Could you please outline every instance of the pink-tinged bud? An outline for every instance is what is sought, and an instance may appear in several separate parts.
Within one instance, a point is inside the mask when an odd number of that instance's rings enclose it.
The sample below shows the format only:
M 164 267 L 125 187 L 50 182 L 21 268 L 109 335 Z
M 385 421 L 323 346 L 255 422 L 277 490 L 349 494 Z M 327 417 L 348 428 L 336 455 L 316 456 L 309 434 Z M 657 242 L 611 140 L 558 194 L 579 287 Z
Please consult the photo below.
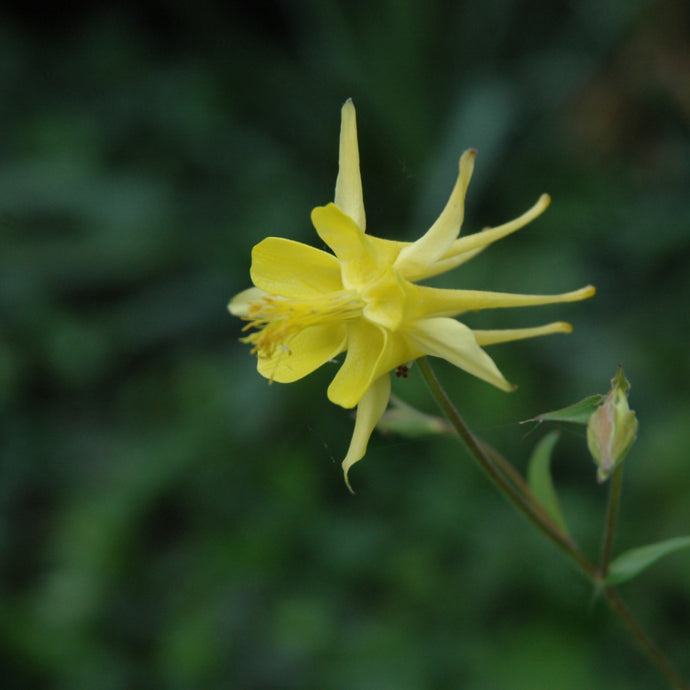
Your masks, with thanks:
M 600 483 L 605 481 L 613 471 L 624 459 L 636 439 L 638 424 L 634 411 L 630 410 L 628 404 L 628 393 L 630 386 L 619 365 L 616 375 L 611 381 L 612 387 L 602 403 L 592 414 L 589 419 L 587 429 L 587 438 L 589 450 L 598 468 L 597 479 Z

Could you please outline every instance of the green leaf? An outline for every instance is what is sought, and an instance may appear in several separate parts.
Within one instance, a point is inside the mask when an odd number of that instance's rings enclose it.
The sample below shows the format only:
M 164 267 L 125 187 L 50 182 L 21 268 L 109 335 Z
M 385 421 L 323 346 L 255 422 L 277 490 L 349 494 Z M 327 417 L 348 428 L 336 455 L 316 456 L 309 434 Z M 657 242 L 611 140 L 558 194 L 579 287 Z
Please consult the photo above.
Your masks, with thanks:
M 375 427 L 382 433 L 392 433 L 411 438 L 422 437 L 437 434 L 451 434 L 455 433 L 453 426 L 443 418 L 426 414 L 407 404 L 395 396 L 391 396 L 391 406 L 383 415 Z
M 552 452 L 560 435 L 556 430 L 546 435 L 535 447 L 528 464 L 527 479 L 529 486 L 557 525 L 567 533 L 567 528 L 552 481 L 550 463 Z
M 540 414 L 533 418 L 526 420 L 520 423 L 535 422 L 552 421 L 571 422 L 586 425 L 592 413 L 601 405 L 604 400 L 604 396 L 600 394 L 595 394 L 584 399 L 570 406 L 561 409 Z
M 626 551 L 611 562 L 606 580 L 606 585 L 616 585 L 631 579 L 662 557 L 666 555 L 690 546 L 690 536 L 674 538 Z

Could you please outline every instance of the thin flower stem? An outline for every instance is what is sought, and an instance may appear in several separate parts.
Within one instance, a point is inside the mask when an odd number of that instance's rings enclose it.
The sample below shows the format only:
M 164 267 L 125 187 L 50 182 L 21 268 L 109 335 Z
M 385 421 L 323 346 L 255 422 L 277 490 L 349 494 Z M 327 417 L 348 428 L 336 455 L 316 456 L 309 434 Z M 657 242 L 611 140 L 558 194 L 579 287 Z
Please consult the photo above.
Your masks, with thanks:
M 607 586 L 601 591 L 605 596 L 610 607 L 619 617 L 638 644 L 643 650 L 649 659 L 666 678 L 674 690 L 689 690 L 690 686 L 679 674 L 662 651 L 651 639 L 634 616 L 615 588 Z
M 575 562 L 579 569 L 598 591 L 604 595 L 611 609 L 619 618 L 644 652 L 649 660 L 666 678 L 674 690 L 690 690 L 690 686 L 684 681 L 664 654 L 651 639 L 631 613 L 615 588 L 605 585 L 600 569 L 584 555 L 570 537 L 557 526 L 529 489 L 512 465 L 496 451 L 473 435 L 441 385 L 426 357 L 422 357 L 417 362 L 430 391 L 479 466 L 498 490 L 557 546 Z M 616 520 L 614 515 L 612 524 L 607 529 L 611 542 L 607 563 L 609 562 Z M 614 511 L 617 515 L 617 505 L 620 495 L 620 486 L 616 490 Z M 615 475 L 613 481 L 620 483 L 620 472 L 617 481 Z
M 623 465 L 619 464 L 614 471 L 610 487 L 607 508 L 599 570 L 601 579 L 605 580 L 608 574 L 616 531 L 620 500 L 622 481 Z
M 596 566 L 578 549 L 569 536 L 565 533 L 552 521 L 543 507 L 537 508 L 536 497 L 529 498 L 517 487 L 507 480 L 490 456 L 484 449 L 485 444 L 473 435 L 443 389 L 427 359 L 422 356 L 417 362 L 429 388 L 438 403 L 480 467 L 492 482 L 496 488 L 561 549 L 576 561 L 582 571 L 592 580 L 598 579 L 598 572 Z M 516 470 L 512 469 L 511 475 Z
M 508 479 L 512 482 L 515 486 L 529 501 L 535 510 L 541 513 L 543 518 L 549 521 L 550 517 L 543 505 L 537 498 L 528 484 L 522 476 L 505 457 L 490 445 L 478 437 L 474 436 L 475 440 L 480 446 L 483 451 L 504 475 Z

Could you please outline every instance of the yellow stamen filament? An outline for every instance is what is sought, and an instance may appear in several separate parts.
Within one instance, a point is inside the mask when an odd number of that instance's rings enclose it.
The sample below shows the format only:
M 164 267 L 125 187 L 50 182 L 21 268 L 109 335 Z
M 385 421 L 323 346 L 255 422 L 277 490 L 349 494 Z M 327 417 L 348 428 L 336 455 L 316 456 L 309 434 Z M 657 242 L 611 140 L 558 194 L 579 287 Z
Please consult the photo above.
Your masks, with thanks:
M 337 322 L 361 317 L 365 303 L 355 292 L 343 291 L 317 296 L 307 299 L 286 298 L 274 295 L 265 295 L 260 300 L 249 303 L 247 322 L 242 331 L 256 329 L 256 332 L 244 337 L 242 341 L 253 345 L 252 353 L 262 358 L 272 358 L 278 348 L 290 355 L 289 344 L 290 338 L 300 331 L 313 326 L 322 325 L 330 321 Z

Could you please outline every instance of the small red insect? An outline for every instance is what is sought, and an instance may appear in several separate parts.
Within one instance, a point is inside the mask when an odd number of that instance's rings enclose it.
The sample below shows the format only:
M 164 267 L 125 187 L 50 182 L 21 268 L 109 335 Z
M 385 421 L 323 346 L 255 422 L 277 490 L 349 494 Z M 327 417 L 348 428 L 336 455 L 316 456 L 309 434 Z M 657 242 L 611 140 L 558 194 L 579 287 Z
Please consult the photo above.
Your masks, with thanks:
M 401 365 L 397 367 L 396 372 L 396 376 L 399 378 L 407 378 L 409 373 L 409 366 L 407 365 Z

